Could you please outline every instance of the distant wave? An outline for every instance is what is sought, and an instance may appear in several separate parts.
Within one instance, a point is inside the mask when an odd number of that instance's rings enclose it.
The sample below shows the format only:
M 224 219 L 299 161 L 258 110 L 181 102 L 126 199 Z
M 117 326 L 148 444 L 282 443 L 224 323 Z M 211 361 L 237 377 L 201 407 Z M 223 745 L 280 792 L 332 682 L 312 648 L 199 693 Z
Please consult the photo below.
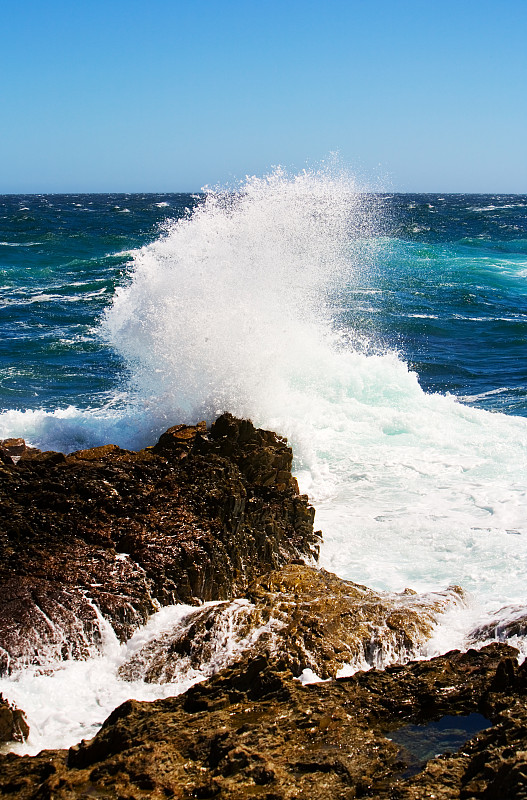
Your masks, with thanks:
M 0 241 L 0 246 L 19 247 L 29 247 L 41 245 L 44 243 L 42 242 L 24 242 L 26 243 L 16 242 Z

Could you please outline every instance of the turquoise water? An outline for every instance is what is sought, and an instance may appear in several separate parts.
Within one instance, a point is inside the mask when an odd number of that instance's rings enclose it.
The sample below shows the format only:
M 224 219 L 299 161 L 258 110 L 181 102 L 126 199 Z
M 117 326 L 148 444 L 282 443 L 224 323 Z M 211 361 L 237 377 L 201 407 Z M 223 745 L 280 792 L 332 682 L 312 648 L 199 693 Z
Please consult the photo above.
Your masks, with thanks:
M 55 409 L 73 404 L 83 408 L 105 404 L 119 388 L 120 379 L 126 370 L 121 360 L 101 338 L 98 323 L 102 311 L 110 302 L 116 287 L 123 279 L 132 261 L 131 251 L 156 238 L 163 221 L 183 213 L 197 202 L 189 195 L 156 196 L 88 195 L 14 196 L 0 196 L 0 401 L 2 409 Z
M 377 240 L 374 261 L 348 285 L 339 285 L 340 308 L 334 317 L 345 332 L 368 337 L 369 347 L 396 349 L 418 375 L 424 390 L 453 393 L 469 404 L 513 414 L 527 415 L 527 196 L 394 195 L 382 197 L 373 232 Z M 0 198 L 0 284 L 1 288 L 0 401 L 2 409 L 55 409 L 73 404 L 81 408 L 106 404 L 121 388 L 128 369 L 114 349 L 102 340 L 97 322 L 133 265 L 132 251 L 158 238 L 163 222 L 180 218 L 202 200 L 192 195 L 157 195 L 96 195 L 4 196 Z

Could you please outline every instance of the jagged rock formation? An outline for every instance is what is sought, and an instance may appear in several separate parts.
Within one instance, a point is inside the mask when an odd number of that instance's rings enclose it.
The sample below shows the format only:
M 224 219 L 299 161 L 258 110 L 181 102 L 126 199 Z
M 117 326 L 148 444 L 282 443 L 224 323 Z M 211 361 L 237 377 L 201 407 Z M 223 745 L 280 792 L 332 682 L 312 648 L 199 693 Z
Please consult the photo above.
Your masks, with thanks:
M 0 694 L 0 743 L 7 742 L 18 742 L 25 741 L 29 734 L 29 727 L 24 712 L 12 704 Z
M 319 535 L 313 531 L 314 512 L 291 476 L 292 452 L 283 438 L 225 414 L 207 431 L 205 424 L 171 427 L 155 446 L 135 453 L 112 445 L 66 454 L 27 449 L 22 439 L 3 441 L 0 454 L 0 675 L 24 664 L 45 664 L 55 658 L 84 658 L 98 651 L 106 619 L 123 641 L 161 605 L 229 598 L 243 593 L 251 580 L 292 560 L 317 558 Z
M 467 640 L 469 644 L 478 645 L 492 641 L 505 641 L 516 637 L 523 638 L 527 635 L 527 608 L 524 606 L 505 606 L 487 616 L 487 619 L 483 621 L 467 635 Z
M 294 677 L 308 667 L 326 679 L 350 662 L 378 667 L 409 658 L 429 637 L 439 614 L 463 598 L 458 587 L 427 595 L 378 593 L 302 563 L 317 558 L 319 534 L 313 531 L 313 512 L 291 476 L 292 452 L 282 438 L 225 414 L 209 430 L 204 425 L 171 427 L 154 447 L 135 453 L 111 445 L 70 454 L 42 453 L 17 440 L 3 440 L 0 451 L 0 674 L 27 663 L 42 665 L 54 658 L 85 658 L 96 651 L 109 624 L 123 641 L 161 605 L 184 601 L 198 606 L 177 630 L 169 631 L 131 658 L 121 670 L 122 677 L 162 681 L 208 664 L 211 678 L 177 697 L 150 703 L 129 701 L 114 711 L 93 739 L 65 751 L 45 751 L 34 757 L 0 754 L 0 795 L 19 800 L 71 800 L 78 797 L 207 799 L 338 800 L 367 797 L 383 800 L 527 800 L 527 662 L 518 667 L 516 649 L 496 642 L 479 651 L 453 652 L 428 661 L 395 664 L 323 683 L 303 685 Z M 413 758 L 389 738 L 402 726 L 473 712 L 484 714 L 492 724 L 454 754 L 443 753 L 411 776 L 404 771 Z M 525 633 L 525 609 L 511 609 L 505 631 L 501 614 L 473 632 L 475 640 Z M 29 734 L 24 715 L 0 696 L 0 741 L 22 740 Z
M 462 599 L 462 591 L 456 586 L 443 592 L 418 595 L 410 590 L 400 594 L 379 593 L 357 584 L 343 580 L 328 572 L 304 565 L 291 564 L 256 579 L 249 587 L 245 601 L 236 600 L 202 608 L 190 614 L 175 630 L 165 632 L 133 656 L 120 670 L 121 676 L 129 680 L 143 679 L 153 682 L 169 682 L 191 670 L 201 670 L 210 675 L 237 660 L 241 651 L 249 649 L 252 656 L 264 654 L 277 660 L 298 676 L 306 669 L 311 669 L 323 679 L 334 677 L 345 665 L 382 667 L 392 662 L 409 660 L 429 638 L 440 614 Z
M 94 738 L 66 751 L 45 751 L 35 757 L 0 756 L 0 793 L 15 800 L 35 800 L 46 797 L 62 800 L 81 797 L 152 798 L 246 800 L 249 796 L 270 800 L 350 800 L 364 796 L 384 800 L 504 800 L 519 800 L 527 795 L 527 664 L 518 668 L 514 647 L 493 644 L 480 651 L 452 652 L 435 659 L 361 673 L 335 681 L 303 686 L 281 665 L 261 657 L 236 664 L 180 696 L 151 703 L 128 701 L 114 711 Z M 424 723 L 448 715 L 465 714 L 476 711 L 482 713 L 493 723 L 454 754 L 444 754 L 429 761 L 419 774 L 405 778 L 406 756 L 388 736 L 406 723 Z

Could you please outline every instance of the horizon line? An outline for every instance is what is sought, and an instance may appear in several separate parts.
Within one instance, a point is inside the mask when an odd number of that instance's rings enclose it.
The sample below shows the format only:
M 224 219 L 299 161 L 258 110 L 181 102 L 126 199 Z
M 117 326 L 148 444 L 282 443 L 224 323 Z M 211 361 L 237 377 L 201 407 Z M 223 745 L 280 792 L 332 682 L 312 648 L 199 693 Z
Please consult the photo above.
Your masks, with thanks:
M 73 196 L 88 195 L 92 196 L 111 195 L 124 195 L 128 196 L 137 195 L 205 195 L 219 191 L 235 194 L 237 190 L 207 189 L 202 188 L 198 190 L 148 191 L 135 190 L 131 191 L 116 190 L 106 191 L 22 191 L 18 192 L 14 191 L 0 192 L 0 197 L 27 196 L 35 197 L 50 196 Z M 487 191 L 439 191 L 435 190 L 405 191 L 391 190 L 393 191 L 357 190 L 356 194 L 369 194 L 379 196 L 410 195 L 463 196 L 527 196 L 527 192 Z

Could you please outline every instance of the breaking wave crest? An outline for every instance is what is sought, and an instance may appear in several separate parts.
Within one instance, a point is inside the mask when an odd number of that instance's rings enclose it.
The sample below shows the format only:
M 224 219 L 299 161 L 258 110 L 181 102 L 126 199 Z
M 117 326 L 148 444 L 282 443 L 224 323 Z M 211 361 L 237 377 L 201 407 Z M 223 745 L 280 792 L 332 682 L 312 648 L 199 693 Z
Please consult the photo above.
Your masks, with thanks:
M 307 365 L 327 357 L 338 340 L 332 324 L 332 306 L 342 285 L 354 280 L 371 251 L 371 234 L 375 221 L 373 203 L 344 174 L 306 173 L 291 178 L 279 170 L 263 179 L 251 178 L 238 193 L 210 192 L 190 217 L 169 225 L 157 242 L 138 251 L 129 284 L 120 288 L 104 320 L 109 339 L 131 368 L 133 392 L 142 402 L 149 401 L 175 418 L 191 421 L 199 417 L 211 419 L 221 411 L 262 418 L 280 410 L 290 388 L 303 379 Z
M 293 446 L 297 476 L 317 508 L 317 525 L 324 533 L 321 564 L 343 577 L 377 589 L 435 591 L 457 583 L 467 592 L 466 604 L 450 610 L 429 648 L 431 653 L 466 644 L 470 632 L 481 630 L 483 637 L 517 635 L 525 604 L 527 540 L 527 419 L 465 407 L 450 396 L 424 393 L 417 376 L 395 351 L 385 351 L 353 324 L 350 298 L 353 288 L 367 285 L 369 272 L 384 244 L 380 201 L 360 190 L 348 174 L 331 169 L 291 176 L 279 170 L 262 179 L 251 178 L 235 192 L 210 191 L 188 216 L 168 224 L 155 242 L 134 252 L 132 266 L 103 317 L 101 332 L 128 367 L 129 382 L 103 408 L 13 411 L 0 415 L 0 437 L 23 436 L 37 447 L 66 451 L 111 442 L 134 449 L 153 443 L 162 430 L 178 422 L 210 421 L 225 410 L 287 436 Z M 114 677 L 124 653 L 114 641 L 108 657 L 70 666 L 73 684 L 85 687 L 104 712 L 131 690 Z M 104 714 L 95 710 L 88 724 L 101 724 Z M 180 619 L 181 609 L 160 612 Z M 339 323 L 341 309 L 347 312 L 346 326 Z M 106 691 L 109 671 L 115 684 Z M 62 692 L 63 683 L 58 679 L 53 690 Z M 29 675 L 27 697 L 34 691 Z

